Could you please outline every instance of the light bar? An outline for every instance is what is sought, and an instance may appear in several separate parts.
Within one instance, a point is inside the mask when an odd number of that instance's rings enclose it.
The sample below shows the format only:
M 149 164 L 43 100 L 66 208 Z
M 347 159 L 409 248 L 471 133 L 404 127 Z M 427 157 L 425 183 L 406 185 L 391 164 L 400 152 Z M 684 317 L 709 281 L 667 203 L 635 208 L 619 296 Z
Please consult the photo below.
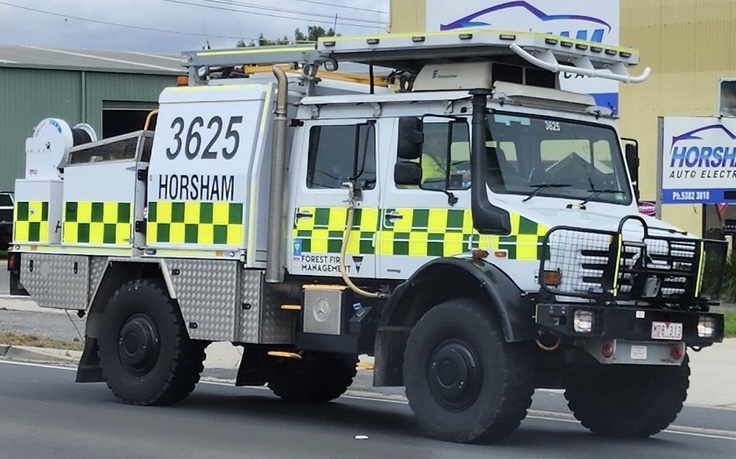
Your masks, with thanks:
M 387 34 L 356 37 L 338 36 L 320 38 L 317 44 L 229 49 L 225 50 L 202 50 L 183 53 L 181 64 L 190 69 L 191 77 L 197 68 L 222 68 L 253 65 L 264 65 L 297 64 L 301 65 L 322 64 L 328 60 L 335 62 L 350 62 L 382 66 L 399 70 L 418 71 L 426 65 L 440 61 L 450 62 L 463 60 L 480 61 L 499 61 L 505 58 L 520 58 L 529 63 L 552 72 L 561 72 L 631 83 L 644 81 L 651 70 L 645 69 L 641 76 L 631 76 L 627 68 L 639 64 L 639 53 L 635 49 L 603 45 L 599 43 L 534 32 L 498 30 L 483 28 L 416 34 Z

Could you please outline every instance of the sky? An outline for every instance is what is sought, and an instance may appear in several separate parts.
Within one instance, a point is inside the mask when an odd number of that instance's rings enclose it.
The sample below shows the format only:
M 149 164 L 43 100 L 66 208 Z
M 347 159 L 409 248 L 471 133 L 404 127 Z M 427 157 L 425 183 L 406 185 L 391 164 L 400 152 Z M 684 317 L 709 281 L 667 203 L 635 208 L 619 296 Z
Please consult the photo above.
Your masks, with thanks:
M 389 0 L 116 0 L 0 0 L 0 44 L 27 45 L 57 48 L 122 50 L 172 53 L 200 49 L 208 44 L 213 48 L 233 47 L 241 39 L 248 41 L 256 38 L 262 33 L 268 38 L 287 36 L 292 39 L 296 28 L 306 31 L 308 25 L 319 25 L 326 29 L 333 26 L 337 14 L 337 32 L 343 35 L 360 35 L 386 31 L 389 20 Z

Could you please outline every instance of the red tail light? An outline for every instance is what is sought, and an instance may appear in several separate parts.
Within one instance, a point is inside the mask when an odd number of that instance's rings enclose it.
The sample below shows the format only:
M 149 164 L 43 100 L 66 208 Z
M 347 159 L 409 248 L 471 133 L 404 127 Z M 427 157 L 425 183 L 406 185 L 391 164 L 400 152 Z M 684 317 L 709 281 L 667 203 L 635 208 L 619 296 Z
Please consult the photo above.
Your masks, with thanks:
M 676 345 L 672 347 L 671 352 L 671 356 L 673 360 L 679 360 L 683 358 L 684 356 L 684 351 L 683 346 L 677 345 Z
M 8 264 L 8 271 L 12 271 L 17 269 L 18 267 L 19 254 L 15 253 L 11 253 L 10 255 L 9 253 Z
M 608 342 L 603 345 L 601 350 L 603 357 L 607 359 L 612 357 L 614 353 L 614 347 L 612 343 Z

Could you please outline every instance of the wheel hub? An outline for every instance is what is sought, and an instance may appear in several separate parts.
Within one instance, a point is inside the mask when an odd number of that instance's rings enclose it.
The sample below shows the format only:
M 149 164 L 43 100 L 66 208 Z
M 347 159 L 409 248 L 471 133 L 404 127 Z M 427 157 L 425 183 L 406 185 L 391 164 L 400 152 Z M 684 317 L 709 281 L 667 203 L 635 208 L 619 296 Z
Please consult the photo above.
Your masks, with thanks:
M 479 395 L 483 380 L 482 369 L 478 355 L 473 346 L 461 340 L 451 339 L 443 342 L 435 349 L 428 362 L 427 374 L 430 391 L 438 402 L 446 409 L 453 411 L 463 411 L 473 404 Z
M 157 360 L 160 348 L 160 340 L 157 328 L 148 316 L 140 314 L 136 314 L 128 319 L 121 328 L 118 340 L 118 353 L 121 363 L 128 373 L 133 375 L 140 376 L 147 374 L 155 365 Z

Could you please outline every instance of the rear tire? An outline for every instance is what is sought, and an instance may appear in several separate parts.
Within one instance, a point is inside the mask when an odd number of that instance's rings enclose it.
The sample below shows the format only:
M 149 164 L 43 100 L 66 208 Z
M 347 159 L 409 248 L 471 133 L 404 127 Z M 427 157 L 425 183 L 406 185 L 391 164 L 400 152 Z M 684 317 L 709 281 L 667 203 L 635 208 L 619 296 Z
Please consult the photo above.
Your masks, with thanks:
M 100 362 L 103 374 L 108 386 L 119 399 L 128 404 L 137 405 L 171 405 L 184 399 L 193 391 L 201 373 L 205 356 L 204 349 L 208 343 L 189 339 L 176 303 L 169 298 L 165 288 L 160 282 L 145 279 L 128 282 L 119 288 L 105 306 L 101 333 L 98 339 Z
M 337 354 L 318 352 L 305 352 L 301 360 L 280 358 L 272 363 L 268 386 L 274 394 L 287 401 L 302 403 L 325 403 L 340 397 L 352 383 L 356 373 L 357 356 L 350 354 Z
M 407 399 L 420 425 L 429 436 L 450 442 L 486 442 L 502 439 L 514 431 L 526 416 L 533 392 L 534 349 L 527 343 L 507 343 L 499 324 L 488 307 L 473 299 L 458 299 L 443 303 L 428 311 L 412 330 L 405 350 L 403 370 Z
M 599 365 L 581 368 L 573 374 L 567 384 L 565 395 L 569 407 L 582 425 L 597 434 L 614 437 L 629 438 L 644 438 L 654 435 L 668 427 L 676 418 L 682 408 L 687 395 L 690 371 L 688 358 L 686 357 L 681 366 L 607 366 Z

